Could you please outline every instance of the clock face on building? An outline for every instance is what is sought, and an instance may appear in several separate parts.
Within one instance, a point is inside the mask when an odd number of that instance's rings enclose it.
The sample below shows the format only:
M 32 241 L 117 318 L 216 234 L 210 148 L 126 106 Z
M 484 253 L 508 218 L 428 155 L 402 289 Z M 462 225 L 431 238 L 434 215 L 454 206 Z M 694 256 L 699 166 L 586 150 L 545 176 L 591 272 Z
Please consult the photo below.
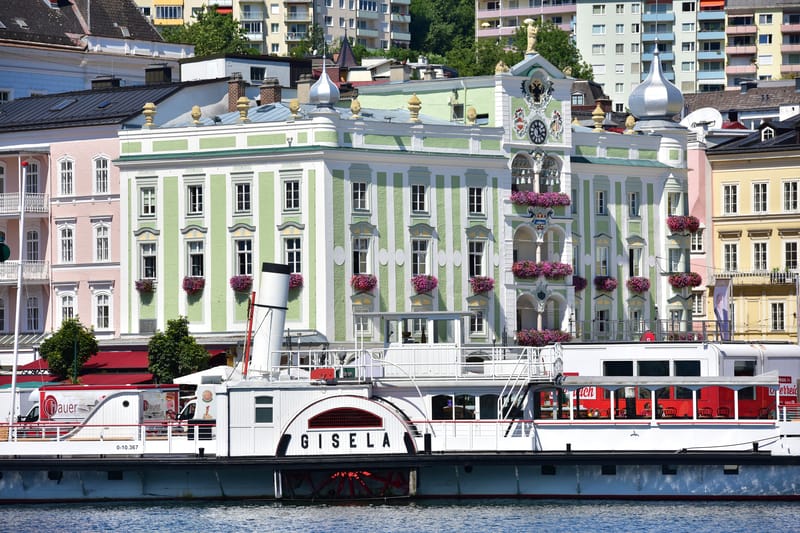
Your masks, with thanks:
M 529 124 L 528 131 L 528 135 L 531 141 L 536 144 L 541 144 L 545 142 L 547 135 L 547 127 L 545 123 L 539 119 L 535 119 Z

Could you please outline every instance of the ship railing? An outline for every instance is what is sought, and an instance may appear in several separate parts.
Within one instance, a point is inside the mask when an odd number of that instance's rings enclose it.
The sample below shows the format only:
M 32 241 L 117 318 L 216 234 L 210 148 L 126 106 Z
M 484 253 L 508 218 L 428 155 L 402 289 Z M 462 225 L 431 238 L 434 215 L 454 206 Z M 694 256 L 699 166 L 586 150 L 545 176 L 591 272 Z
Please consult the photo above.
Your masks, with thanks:
M 361 381 L 384 378 L 443 379 L 519 379 L 526 382 L 552 380 L 554 376 L 553 367 L 554 361 L 553 348 L 461 346 L 447 343 L 429 344 L 409 344 L 392 345 L 386 348 L 365 348 L 357 350 L 339 349 L 326 349 L 302 351 L 284 351 L 279 354 L 281 364 L 275 369 L 283 379 L 316 381 L 321 380 L 345 379 Z

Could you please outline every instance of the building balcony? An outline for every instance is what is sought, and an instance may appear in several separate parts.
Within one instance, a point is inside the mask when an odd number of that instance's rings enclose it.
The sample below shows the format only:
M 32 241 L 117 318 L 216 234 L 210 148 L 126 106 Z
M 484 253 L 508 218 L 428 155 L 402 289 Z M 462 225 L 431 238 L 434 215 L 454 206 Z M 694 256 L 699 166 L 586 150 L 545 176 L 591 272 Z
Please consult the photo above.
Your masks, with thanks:
M 209 6 L 226 7 L 233 7 L 233 0 L 209 0 L 208 3 Z
M 781 46 L 781 52 L 784 53 L 795 53 L 800 52 L 800 44 L 784 44 L 782 45 Z
M 48 261 L 22 261 L 22 276 L 24 282 L 39 283 L 49 283 L 50 269 Z M 19 267 L 20 261 L 11 261 L 0 262 L 0 285 L 7 285 L 16 284 L 18 279 Z
M 411 0 L 391 0 L 391 4 L 396 5 L 409 5 L 411 4 Z
M 306 38 L 308 34 L 307 32 L 287 32 L 285 37 L 286 42 L 298 42 Z
M 285 12 L 285 21 L 290 22 L 311 22 L 312 18 L 309 11 L 302 12 L 290 11 Z
M 263 40 L 264 36 L 264 34 L 260 32 L 256 33 L 246 33 L 246 38 L 250 41 L 254 41 L 259 42 Z
M 240 19 L 240 22 L 260 22 L 264 20 L 264 13 L 259 11 L 258 12 L 250 11 L 246 13 L 243 12 Z
M 378 30 L 365 28 L 356 28 L 356 34 L 358 37 L 362 37 L 377 38 L 379 33 Z
M 697 13 L 697 17 L 698 21 L 725 21 L 725 14 L 724 10 L 712 10 L 702 11 L 702 10 Z
M 728 75 L 735 75 L 746 74 L 755 75 L 757 68 L 755 64 L 750 64 L 746 65 L 728 65 L 725 69 L 725 73 Z
M 392 14 L 391 15 L 391 22 L 396 23 L 410 23 L 411 21 L 411 16 L 407 14 L 398 14 L 394 13 Z
M 477 38 L 485 38 L 505 36 L 513 35 L 516 31 L 516 27 L 498 27 L 494 28 L 482 28 L 477 31 Z
M 664 42 L 675 42 L 675 36 L 673 32 L 660 32 L 656 33 L 652 32 L 650 33 L 642 33 L 642 42 L 653 42 L 657 41 Z
M 648 13 L 646 12 L 642 14 L 642 19 L 641 19 L 643 23 L 652 22 L 675 22 L 675 16 L 674 12 L 668 11 L 670 12 L 658 13 Z
M 781 72 L 781 74 L 787 74 L 800 73 L 800 64 L 782 64 L 780 68 Z
M 756 45 L 747 45 L 745 46 L 725 46 L 725 53 L 728 55 L 756 55 Z
M 284 0 L 284 4 L 305 4 L 309 5 L 313 3 L 312 0 Z
M 757 34 L 757 25 L 742 25 L 730 26 L 730 25 L 725 28 L 725 33 L 728 35 L 734 35 Z
M 25 204 L 24 208 L 26 214 L 48 217 L 50 204 L 48 195 L 39 193 L 27 193 L 24 199 Z M 6 193 L 0 195 L 0 218 L 18 217 L 20 213 L 19 198 L 19 193 Z
M 710 70 L 706 71 L 702 70 L 696 72 L 696 76 L 698 80 L 702 80 L 706 81 L 711 80 L 725 80 L 725 71 L 721 70 Z
M 800 24 L 782 24 L 781 27 L 781 32 L 785 34 L 788 33 L 800 33 Z
M 675 57 L 673 52 L 669 51 L 661 51 L 659 55 L 661 62 L 670 61 L 674 61 Z M 652 51 L 647 53 L 641 53 L 641 60 L 644 62 L 648 62 L 653 60 L 653 55 Z
M 724 58 L 722 51 L 702 51 L 697 53 L 697 58 L 699 61 L 716 60 L 723 60 Z
M 357 10 L 357 18 L 363 20 L 367 19 L 368 20 L 376 20 L 382 17 L 382 15 L 376 11 L 366 10 Z
M 406 32 L 391 31 L 391 38 L 392 40 L 401 41 L 410 41 L 410 33 Z
M 794 294 L 794 286 L 797 282 L 798 272 L 762 271 L 729 271 L 720 273 L 716 277 L 724 279 L 730 278 L 735 286 L 751 285 L 755 286 L 792 285 L 792 294 Z M 712 285 L 716 282 L 713 275 L 712 279 L 708 282 Z
M 697 31 L 696 37 L 698 41 L 724 41 L 726 37 L 725 32 L 721 31 Z

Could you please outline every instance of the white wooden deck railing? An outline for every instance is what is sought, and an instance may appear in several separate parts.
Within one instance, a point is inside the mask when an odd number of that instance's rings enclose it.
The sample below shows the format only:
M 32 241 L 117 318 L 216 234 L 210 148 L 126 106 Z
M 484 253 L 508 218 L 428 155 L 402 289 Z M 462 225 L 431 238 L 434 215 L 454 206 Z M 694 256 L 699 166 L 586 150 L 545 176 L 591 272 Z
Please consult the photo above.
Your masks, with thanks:
M 49 213 L 49 202 L 48 195 L 41 193 L 25 193 L 25 213 Z M 10 214 L 19 213 L 19 193 L 5 193 L 0 195 L 0 214 Z
M 47 281 L 49 278 L 49 262 L 45 261 L 23 261 L 23 279 L 31 281 Z M 0 283 L 4 282 L 17 281 L 19 261 L 7 261 L 0 264 Z

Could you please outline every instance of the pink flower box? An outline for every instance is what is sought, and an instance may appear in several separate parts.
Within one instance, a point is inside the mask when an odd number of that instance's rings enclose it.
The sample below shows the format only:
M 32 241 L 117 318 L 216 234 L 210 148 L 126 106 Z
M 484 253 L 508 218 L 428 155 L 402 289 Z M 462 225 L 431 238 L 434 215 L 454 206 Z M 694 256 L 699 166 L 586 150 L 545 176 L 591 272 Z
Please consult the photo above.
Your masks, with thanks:
M 355 291 L 360 292 L 370 292 L 375 288 L 377 283 L 377 279 L 375 275 L 371 274 L 356 274 L 351 277 L 351 286 Z
M 494 282 L 493 278 L 484 276 L 475 276 L 470 279 L 471 288 L 475 294 L 481 294 L 489 292 L 494 289 Z
M 438 286 L 438 282 L 437 278 L 431 275 L 416 275 L 411 278 L 411 283 L 416 293 L 419 294 L 428 293 L 434 290 Z

